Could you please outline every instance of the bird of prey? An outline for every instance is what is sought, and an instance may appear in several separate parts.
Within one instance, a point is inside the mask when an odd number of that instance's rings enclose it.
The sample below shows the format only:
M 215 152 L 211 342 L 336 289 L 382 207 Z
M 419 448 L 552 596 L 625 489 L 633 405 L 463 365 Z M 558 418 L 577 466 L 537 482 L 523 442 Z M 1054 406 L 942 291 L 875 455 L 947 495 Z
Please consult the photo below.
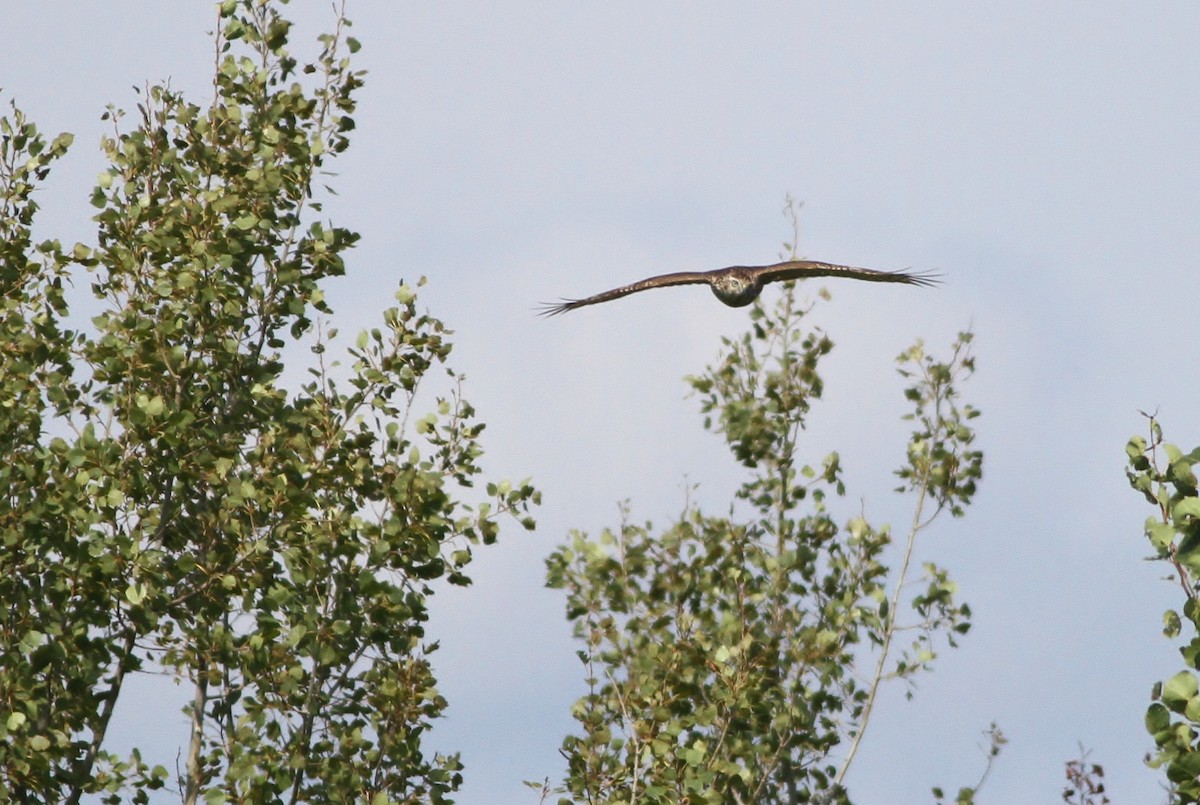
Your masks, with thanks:
M 555 316 L 580 307 L 601 303 L 653 288 L 691 284 L 708 284 L 717 298 L 726 305 L 736 307 L 748 305 L 757 298 L 766 284 L 771 282 L 819 277 L 843 277 L 874 282 L 888 282 L 924 286 L 936 285 L 938 280 L 936 275 L 901 271 L 891 272 L 804 260 L 792 260 L 764 266 L 733 266 L 709 271 L 672 273 L 649 278 L 581 299 L 565 299 L 560 302 L 542 305 L 542 315 Z

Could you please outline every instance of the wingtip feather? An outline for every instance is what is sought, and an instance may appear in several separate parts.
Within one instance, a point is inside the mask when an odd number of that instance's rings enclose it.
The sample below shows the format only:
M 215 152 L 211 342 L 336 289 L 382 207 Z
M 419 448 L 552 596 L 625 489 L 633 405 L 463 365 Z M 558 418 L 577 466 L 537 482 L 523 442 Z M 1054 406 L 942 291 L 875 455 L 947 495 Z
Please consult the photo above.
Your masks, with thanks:
M 575 307 L 576 300 L 563 299 L 555 303 L 539 303 L 535 309 L 540 317 L 550 318 L 567 312 Z

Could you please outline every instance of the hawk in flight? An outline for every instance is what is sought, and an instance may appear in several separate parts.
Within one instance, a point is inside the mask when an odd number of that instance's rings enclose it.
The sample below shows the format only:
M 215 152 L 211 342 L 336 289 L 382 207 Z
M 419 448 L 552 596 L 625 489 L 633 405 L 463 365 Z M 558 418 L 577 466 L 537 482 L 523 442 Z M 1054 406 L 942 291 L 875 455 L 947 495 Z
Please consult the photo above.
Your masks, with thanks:
M 649 278 L 585 298 L 567 300 L 542 306 L 542 315 L 553 316 L 581 307 L 601 303 L 653 288 L 691 284 L 708 284 L 717 298 L 726 305 L 736 307 L 748 305 L 757 298 L 766 284 L 771 282 L 819 277 L 843 277 L 874 282 L 888 282 L 924 286 L 936 285 L 938 281 L 936 275 L 924 273 L 890 272 L 805 260 L 794 260 L 763 266 L 733 266 L 709 271 L 672 273 Z

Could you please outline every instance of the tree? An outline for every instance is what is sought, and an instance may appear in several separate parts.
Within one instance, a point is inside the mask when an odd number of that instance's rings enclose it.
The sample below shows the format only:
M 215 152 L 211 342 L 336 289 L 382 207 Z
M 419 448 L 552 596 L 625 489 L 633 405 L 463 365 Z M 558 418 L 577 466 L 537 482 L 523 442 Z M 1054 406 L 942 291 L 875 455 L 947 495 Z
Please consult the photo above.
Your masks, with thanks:
M 177 784 L 184 801 L 442 801 L 460 782 L 458 756 L 425 755 L 421 734 L 445 706 L 431 673 L 423 624 L 433 579 L 464 585 L 473 545 L 492 543 L 505 513 L 532 529 L 528 509 L 539 497 L 529 483 L 488 482 L 486 497 L 469 491 L 480 474 L 480 424 L 451 371 L 433 411 L 423 414 L 415 394 L 451 351 L 442 322 L 416 309 L 416 285 L 401 284 L 381 326 L 359 335 L 348 372 L 327 361 L 322 281 L 345 273 L 345 254 L 359 238 L 348 229 L 325 223 L 315 187 L 327 161 L 348 147 L 360 75 L 348 59 L 358 46 L 341 11 L 308 64 L 288 52 L 289 23 L 269 1 L 227 0 L 220 6 L 212 103 L 200 107 L 163 84 L 142 92 L 132 127 L 110 106 L 113 133 L 101 143 L 109 164 L 93 192 L 97 242 L 66 249 L 53 239 L 33 245 L 34 189 L 72 142 L 68 134 L 48 141 L 16 107 L 0 124 L 0 440 L 6 460 L 0 467 L 0 597 L 7 609 L 0 638 L 0 799 L 78 802 L 84 794 L 146 802 L 149 791 Z M 190 725 L 177 774 L 107 750 L 107 730 L 131 674 L 154 671 L 178 678 Z M 74 330 L 65 288 L 87 268 L 100 314 Z M 309 374 L 298 390 L 283 382 L 286 362 L 297 359 Z
M 858 515 L 840 527 L 827 507 L 831 497 L 846 493 L 837 453 L 806 465 L 798 454 L 809 408 L 823 393 L 818 361 L 833 348 L 824 332 L 803 328 L 806 313 L 789 286 L 771 310 L 756 301 L 748 333 L 724 341 L 721 361 L 687 382 L 700 398 L 705 430 L 718 431 L 747 475 L 727 516 L 707 516 L 690 497 L 678 521 L 659 533 L 631 521 L 626 506 L 619 526 L 594 538 L 578 532 L 548 560 L 548 582 L 567 592 L 567 613 L 580 644 L 588 691 L 573 707 L 580 731 L 562 742 L 568 774 L 557 791 L 587 802 L 774 802 L 845 801 L 844 779 L 884 679 L 910 677 L 931 665 L 940 636 L 951 643 L 969 628 L 969 609 L 955 600 L 955 586 L 943 569 L 927 564 L 922 588 L 913 595 L 908 569 L 915 539 L 943 510 L 961 516 L 981 476 L 982 454 L 973 448 L 975 408 L 958 403 L 958 384 L 973 372 L 969 333 L 961 334 L 948 361 L 934 360 L 919 343 L 899 356 L 915 427 L 899 477 L 913 501 L 913 517 L 894 571 L 883 561 L 893 535 Z M 913 644 L 896 656 L 892 643 L 904 629 L 915 629 Z
M 1152 767 L 1163 768 L 1172 790 L 1172 802 L 1193 803 L 1200 801 L 1200 683 L 1195 672 L 1200 669 L 1200 605 L 1197 600 L 1200 569 L 1200 493 L 1194 467 L 1200 463 L 1200 446 L 1185 454 L 1178 446 L 1164 442 L 1161 426 L 1155 417 L 1149 416 L 1149 439 L 1137 435 L 1127 443 L 1128 477 L 1131 484 L 1157 511 L 1145 521 L 1144 533 L 1154 550 L 1154 559 L 1170 564 L 1184 597 L 1183 611 L 1169 610 L 1164 615 L 1164 634 L 1173 640 L 1181 635 L 1186 620 L 1192 633 L 1189 641 L 1179 648 L 1186 669 L 1152 686 L 1152 703 L 1145 716 L 1145 726 L 1154 739 L 1157 751 L 1148 761 Z

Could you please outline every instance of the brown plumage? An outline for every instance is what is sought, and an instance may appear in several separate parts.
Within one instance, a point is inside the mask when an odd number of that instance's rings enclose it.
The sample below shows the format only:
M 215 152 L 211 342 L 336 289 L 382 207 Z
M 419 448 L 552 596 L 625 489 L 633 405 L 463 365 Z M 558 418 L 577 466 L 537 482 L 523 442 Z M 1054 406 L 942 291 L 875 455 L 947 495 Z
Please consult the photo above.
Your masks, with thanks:
M 648 289 L 684 284 L 708 284 L 719 300 L 732 307 L 741 307 L 749 304 L 757 298 L 766 284 L 771 282 L 819 277 L 843 277 L 874 282 L 889 282 L 931 287 L 939 282 L 936 275 L 901 271 L 890 272 L 805 260 L 794 260 L 763 266 L 734 266 L 703 272 L 681 272 L 656 276 L 585 298 L 546 304 L 541 309 L 542 315 L 553 316 L 581 307 L 605 302 Z

